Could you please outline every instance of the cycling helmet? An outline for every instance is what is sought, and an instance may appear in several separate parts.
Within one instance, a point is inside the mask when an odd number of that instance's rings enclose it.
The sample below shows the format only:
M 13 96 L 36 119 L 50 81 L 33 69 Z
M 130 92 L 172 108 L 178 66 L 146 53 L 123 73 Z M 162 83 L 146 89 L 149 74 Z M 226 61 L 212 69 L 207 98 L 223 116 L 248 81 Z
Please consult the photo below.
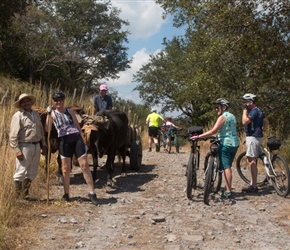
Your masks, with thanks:
M 257 99 L 256 95 L 249 93 L 245 94 L 242 98 L 244 100 L 246 100 L 256 102 L 257 100 Z
M 156 112 L 158 110 L 156 108 L 152 108 L 151 111 L 152 112 Z
M 56 92 L 52 95 L 52 99 L 55 100 L 59 99 L 64 100 L 65 98 L 65 94 L 62 92 Z
M 229 107 L 230 105 L 230 104 L 226 99 L 222 98 L 218 98 L 214 103 L 215 104 L 223 105 L 224 106 Z

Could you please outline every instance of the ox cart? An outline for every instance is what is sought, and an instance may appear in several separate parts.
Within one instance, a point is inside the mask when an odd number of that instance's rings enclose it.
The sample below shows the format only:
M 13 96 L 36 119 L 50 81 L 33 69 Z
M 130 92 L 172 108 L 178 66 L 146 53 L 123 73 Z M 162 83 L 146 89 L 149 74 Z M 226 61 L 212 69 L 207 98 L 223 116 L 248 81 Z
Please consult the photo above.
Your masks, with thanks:
M 140 131 L 137 125 L 129 125 L 128 139 L 127 146 L 127 156 L 131 157 L 130 158 L 130 169 L 133 170 L 138 170 L 141 168 L 142 162 L 142 144 Z

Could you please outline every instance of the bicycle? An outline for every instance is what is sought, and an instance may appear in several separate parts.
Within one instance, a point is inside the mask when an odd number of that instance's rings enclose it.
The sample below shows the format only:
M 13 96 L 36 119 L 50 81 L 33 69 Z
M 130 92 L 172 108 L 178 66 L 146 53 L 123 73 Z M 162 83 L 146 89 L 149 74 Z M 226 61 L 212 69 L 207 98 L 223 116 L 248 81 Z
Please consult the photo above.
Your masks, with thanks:
M 261 152 L 259 157 L 256 162 L 258 170 L 258 175 L 257 182 L 258 186 L 264 185 L 270 181 L 278 195 L 285 197 L 289 194 L 290 188 L 290 173 L 288 165 L 285 159 L 279 154 L 273 154 L 272 150 L 273 151 L 279 149 L 281 145 L 281 141 L 272 135 L 271 137 L 267 137 L 267 147 L 261 145 Z M 251 179 L 250 168 L 247 162 L 246 152 L 242 152 L 237 159 L 237 169 L 238 173 L 242 180 L 249 184 L 251 183 Z M 265 164 L 265 159 L 268 164 Z
M 197 175 L 196 170 L 200 169 L 199 168 L 200 160 L 200 146 L 198 145 L 198 141 L 202 139 L 198 139 L 196 140 L 190 140 L 191 144 L 191 150 L 186 170 L 187 182 L 187 190 L 186 188 L 187 193 L 187 197 L 188 199 L 192 199 L 192 189 L 196 189 L 197 185 Z M 188 127 L 188 132 L 189 138 L 195 135 L 199 135 L 203 133 L 203 127 L 198 126 L 194 126 L 189 128 Z
M 174 144 L 176 151 L 176 153 L 179 153 L 179 144 L 176 132 L 180 130 L 170 126 L 163 126 L 159 128 L 158 135 L 158 141 L 159 147 L 163 146 L 165 150 L 169 153 L 171 153 L 172 144 Z M 167 149 L 166 147 L 167 145 Z
M 204 203 L 208 205 L 209 203 L 209 196 L 211 192 L 216 193 L 220 190 L 222 182 L 222 170 L 220 170 L 220 165 L 218 151 L 218 146 L 220 141 L 215 137 L 211 136 L 212 137 L 204 138 L 206 140 L 210 139 L 211 144 L 210 146 L 210 150 L 207 154 L 205 158 L 204 167 L 204 175 L 205 179 L 204 188 Z
M 167 131 L 164 134 L 164 141 L 166 142 L 167 146 L 167 151 L 170 155 L 171 152 L 172 144 L 174 144 L 176 151 L 176 153 L 179 153 L 179 143 L 178 141 L 177 134 L 176 134 L 178 130 L 182 130 L 174 127 L 169 127 Z

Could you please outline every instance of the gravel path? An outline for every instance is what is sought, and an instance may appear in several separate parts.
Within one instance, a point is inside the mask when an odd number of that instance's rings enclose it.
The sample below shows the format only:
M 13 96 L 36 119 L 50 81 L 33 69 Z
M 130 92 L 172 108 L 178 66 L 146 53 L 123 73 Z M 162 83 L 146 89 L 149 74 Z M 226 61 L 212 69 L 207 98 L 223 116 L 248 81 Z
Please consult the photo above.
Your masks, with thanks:
M 264 187 L 255 195 L 243 195 L 240 191 L 244 184 L 234 169 L 233 177 L 234 198 L 229 200 L 221 200 L 218 194 L 210 196 L 210 206 L 203 204 L 203 178 L 201 170 L 199 170 L 199 188 L 193 192 L 194 196 L 192 201 L 187 199 L 185 190 L 186 184 L 185 169 L 188 159 L 188 153 L 181 149 L 179 154 L 172 154 L 143 151 L 143 168 L 137 172 L 129 171 L 127 177 L 116 176 L 116 188 L 107 187 L 105 183 L 106 169 L 100 168 L 98 172 L 99 178 L 96 184 L 96 189 L 99 201 L 98 207 L 90 204 L 86 198 L 87 190 L 78 167 L 74 167 L 71 188 L 71 193 L 74 201 L 68 204 L 58 201 L 62 194 L 62 186 L 53 185 L 51 193 L 52 203 L 49 207 L 38 203 L 39 212 L 35 214 L 35 228 L 37 232 L 29 248 L 34 250 L 53 249 L 82 249 L 87 250 L 100 249 L 163 249 L 170 250 L 193 249 L 290 249 L 290 243 L 289 230 L 290 226 L 289 203 L 289 198 L 281 198 L 274 191 L 271 186 Z M 119 175 L 120 169 L 117 165 L 115 172 Z

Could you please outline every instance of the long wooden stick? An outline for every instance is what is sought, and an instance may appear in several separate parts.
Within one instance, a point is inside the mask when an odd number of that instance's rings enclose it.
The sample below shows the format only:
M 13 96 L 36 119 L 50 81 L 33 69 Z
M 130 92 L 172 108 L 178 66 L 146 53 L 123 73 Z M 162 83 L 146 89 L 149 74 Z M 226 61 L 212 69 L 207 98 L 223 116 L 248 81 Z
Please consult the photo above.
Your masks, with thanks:
M 49 197 L 50 179 L 50 174 L 49 170 L 50 166 L 51 150 L 51 145 L 50 141 L 51 131 L 52 123 L 51 114 L 47 114 L 48 117 L 49 115 L 48 124 L 48 134 L 47 141 L 48 145 L 47 152 L 47 205 L 49 205 Z M 52 99 L 52 88 L 50 84 L 49 104 L 51 107 Z

